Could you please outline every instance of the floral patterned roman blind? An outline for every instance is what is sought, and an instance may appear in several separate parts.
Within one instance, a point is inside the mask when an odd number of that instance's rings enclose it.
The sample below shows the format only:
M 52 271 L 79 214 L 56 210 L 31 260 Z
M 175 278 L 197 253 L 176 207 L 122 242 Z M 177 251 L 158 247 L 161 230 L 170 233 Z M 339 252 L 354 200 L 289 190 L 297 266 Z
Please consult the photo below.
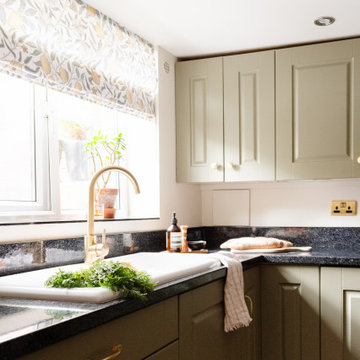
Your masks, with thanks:
M 0 70 L 80 97 L 131 113 L 151 118 L 155 116 L 155 95 L 157 84 L 156 57 L 154 47 L 142 38 L 130 32 L 108 17 L 79 0 L 0 0 Z

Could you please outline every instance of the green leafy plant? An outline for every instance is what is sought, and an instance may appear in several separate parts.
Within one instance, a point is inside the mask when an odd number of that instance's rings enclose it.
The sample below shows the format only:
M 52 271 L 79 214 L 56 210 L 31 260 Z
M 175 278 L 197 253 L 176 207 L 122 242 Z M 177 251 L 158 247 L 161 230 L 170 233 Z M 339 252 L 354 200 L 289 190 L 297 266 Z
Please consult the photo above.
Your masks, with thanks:
M 87 269 L 82 269 L 75 272 L 66 272 L 60 269 L 45 282 L 45 286 L 57 288 L 94 287 L 105 287 L 110 288 L 113 292 L 118 293 L 121 297 L 134 299 L 145 300 L 147 293 L 153 290 L 156 284 L 151 282 L 150 277 L 146 272 L 139 272 L 129 267 L 124 263 L 109 261 L 102 261 L 98 260 L 91 266 Z
M 97 134 L 92 137 L 91 140 L 86 143 L 83 148 L 84 152 L 89 154 L 92 161 L 93 167 L 93 173 L 102 168 L 108 166 L 116 165 L 119 160 L 123 157 L 124 152 L 126 148 L 126 143 L 121 132 L 113 138 L 111 138 L 107 135 L 102 134 L 100 129 Z M 102 188 L 106 188 L 110 178 L 111 172 L 109 172 L 102 176 Z

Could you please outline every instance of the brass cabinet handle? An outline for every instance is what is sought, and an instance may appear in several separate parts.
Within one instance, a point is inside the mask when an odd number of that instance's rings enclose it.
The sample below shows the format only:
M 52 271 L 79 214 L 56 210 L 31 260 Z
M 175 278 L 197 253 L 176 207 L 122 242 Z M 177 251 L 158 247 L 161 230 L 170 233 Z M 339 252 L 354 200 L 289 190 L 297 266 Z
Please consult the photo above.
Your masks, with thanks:
M 245 299 L 249 300 L 250 308 L 250 316 L 253 316 L 253 312 L 254 306 L 252 298 L 248 295 L 244 295 Z
M 211 168 L 215 170 L 219 170 L 221 167 L 221 165 L 215 162 L 213 163 L 211 163 Z
M 228 168 L 230 168 L 234 170 L 236 170 L 237 166 L 234 162 L 228 162 L 227 164 Z
M 123 347 L 121 344 L 116 344 L 118 345 L 114 345 L 111 350 L 112 354 L 100 360 L 113 360 L 115 359 L 121 354 Z

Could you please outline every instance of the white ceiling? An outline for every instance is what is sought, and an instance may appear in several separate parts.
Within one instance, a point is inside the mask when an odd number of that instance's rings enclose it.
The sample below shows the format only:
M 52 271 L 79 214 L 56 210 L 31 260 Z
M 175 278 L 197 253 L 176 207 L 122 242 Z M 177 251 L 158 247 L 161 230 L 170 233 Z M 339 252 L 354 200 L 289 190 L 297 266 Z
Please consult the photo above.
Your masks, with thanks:
M 177 57 L 194 57 L 212 54 L 217 54 L 264 48 L 360 35 L 360 0 L 201 0 L 182 0 L 178 1 L 164 0 L 84 0 L 89 4 L 106 14 L 131 31 L 138 34 L 155 45 L 159 45 Z M 326 27 L 315 26 L 313 20 L 320 16 L 333 16 L 337 19 L 333 25 Z

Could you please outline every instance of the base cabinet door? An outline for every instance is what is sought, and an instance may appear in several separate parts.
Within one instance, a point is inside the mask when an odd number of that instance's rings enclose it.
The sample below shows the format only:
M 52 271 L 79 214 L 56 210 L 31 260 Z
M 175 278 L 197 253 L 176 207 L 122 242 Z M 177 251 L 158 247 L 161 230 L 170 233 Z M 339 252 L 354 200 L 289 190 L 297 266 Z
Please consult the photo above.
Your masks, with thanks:
M 322 296 L 321 303 L 321 348 L 322 360 L 356 360 L 360 359 L 360 269 L 356 268 L 329 268 L 325 267 L 321 269 L 321 292 Z
M 232 351 L 232 341 L 236 333 L 224 333 L 224 311 L 223 298 L 224 280 L 219 280 L 183 294 L 179 298 L 179 343 L 180 347 L 179 356 L 179 360 L 223 360 L 232 359 L 231 355 Z
M 254 268 L 244 272 L 245 290 L 245 299 L 250 313 L 253 320 L 250 326 L 246 328 L 242 328 L 232 332 L 225 333 L 224 328 L 224 305 L 223 301 L 224 285 L 224 280 L 219 280 L 184 294 L 179 297 L 179 360 L 260 360 L 261 356 L 260 347 L 260 317 L 259 294 L 259 268 Z
M 235 344 L 235 353 L 239 355 L 238 360 L 261 360 L 261 309 L 260 286 L 260 271 L 259 267 L 255 267 L 244 272 L 244 283 L 245 301 L 248 307 L 252 321 L 248 327 L 240 328 L 237 332 Z
M 267 265 L 261 267 L 262 333 L 262 360 L 320 360 L 320 322 L 319 305 L 320 301 L 319 284 L 319 268 L 310 266 L 277 266 Z

